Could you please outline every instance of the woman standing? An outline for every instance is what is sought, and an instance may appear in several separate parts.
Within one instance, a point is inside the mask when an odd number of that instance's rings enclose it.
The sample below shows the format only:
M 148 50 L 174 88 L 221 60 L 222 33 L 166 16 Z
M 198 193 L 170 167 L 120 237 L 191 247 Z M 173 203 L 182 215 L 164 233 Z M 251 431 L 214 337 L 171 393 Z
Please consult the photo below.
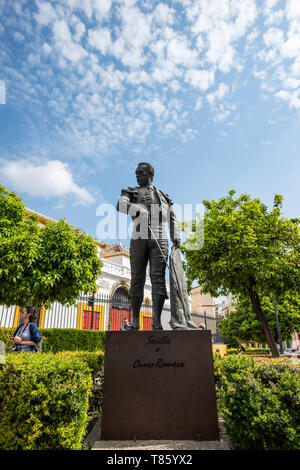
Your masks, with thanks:
M 14 343 L 13 350 L 16 350 L 24 352 L 35 352 L 39 349 L 39 345 L 42 339 L 40 334 L 36 323 L 37 317 L 37 313 L 33 307 L 29 306 L 24 308 L 21 312 L 21 319 L 23 320 L 23 324 L 18 327 L 15 332 L 13 342 Z

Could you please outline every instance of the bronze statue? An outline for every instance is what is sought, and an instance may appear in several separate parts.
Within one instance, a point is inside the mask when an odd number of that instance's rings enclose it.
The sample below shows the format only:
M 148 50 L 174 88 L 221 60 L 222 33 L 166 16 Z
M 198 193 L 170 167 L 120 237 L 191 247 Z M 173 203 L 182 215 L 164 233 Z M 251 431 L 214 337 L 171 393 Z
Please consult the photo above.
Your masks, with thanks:
M 154 169 L 151 164 L 142 161 L 136 169 L 136 177 L 139 186 L 123 189 L 117 205 L 118 211 L 131 215 L 133 222 L 133 229 L 130 246 L 131 280 L 130 295 L 133 320 L 130 329 L 139 330 L 139 315 L 144 295 L 144 288 L 147 264 L 150 263 L 150 276 L 152 287 L 153 319 L 153 330 L 162 330 L 161 315 L 165 300 L 168 296 L 166 291 L 165 274 L 169 249 L 165 223 L 168 222 L 170 236 L 174 247 L 179 248 L 180 244 L 180 234 L 176 217 L 172 206 L 172 202 L 169 196 L 153 186 Z

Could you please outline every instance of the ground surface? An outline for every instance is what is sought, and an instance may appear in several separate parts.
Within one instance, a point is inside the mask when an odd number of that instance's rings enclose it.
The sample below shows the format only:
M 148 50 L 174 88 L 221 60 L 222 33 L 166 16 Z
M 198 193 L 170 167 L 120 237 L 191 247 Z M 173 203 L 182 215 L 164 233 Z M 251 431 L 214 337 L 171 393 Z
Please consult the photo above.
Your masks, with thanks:
M 92 450 L 171 450 L 230 450 L 229 441 L 225 433 L 223 420 L 219 417 L 220 441 L 187 441 L 183 440 L 179 441 L 172 440 L 156 441 L 158 440 L 136 441 L 104 441 L 100 440 L 101 431 L 100 426 L 100 419 L 95 425 L 88 437 L 87 440 L 92 447 Z

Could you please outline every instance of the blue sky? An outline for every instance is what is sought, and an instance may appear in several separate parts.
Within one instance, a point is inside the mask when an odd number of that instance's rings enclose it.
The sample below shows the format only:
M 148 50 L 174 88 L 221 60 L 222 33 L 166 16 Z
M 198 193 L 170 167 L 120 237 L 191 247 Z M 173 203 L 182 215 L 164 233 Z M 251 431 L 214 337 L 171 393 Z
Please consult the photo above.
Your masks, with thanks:
M 116 204 L 121 188 L 136 185 L 134 172 L 138 161 L 150 161 L 155 167 L 155 185 L 169 194 L 175 203 L 195 205 L 205 199 L 217 199 L 233 188 L 239 193 L 246 192 L 271 206 L 275 192 L 284 196 L 284 214 L 290 217 L 299 216 L 300 64 L 300 0 L 181 0 L 175 1 L 119 0 L 17 0 L 13 2 L 0 0 L 0 183 L 18 192 L 28 207 L 55 219 L 66 217 L 68 222 L 95 236 L 97 223 L 96 209 L 100 203 Z

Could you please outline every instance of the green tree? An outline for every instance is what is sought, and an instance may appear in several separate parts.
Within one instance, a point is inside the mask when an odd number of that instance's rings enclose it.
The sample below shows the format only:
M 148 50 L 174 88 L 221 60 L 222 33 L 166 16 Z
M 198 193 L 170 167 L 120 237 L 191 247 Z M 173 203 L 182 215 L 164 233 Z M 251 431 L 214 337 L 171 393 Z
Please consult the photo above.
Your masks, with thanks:
M 274 357 L 279 355 L 275 340 L 261 305 L 260 297 L 273 295 L 277 298 L 289 291 L 299 290 L 300 281 L 299 261 L 300 246 L 299 219 L 287 219 L 281 214 L 282 196 L 275 195 L 274 206 L 270 211 L 259 199 L 252 199 L 248 194 L 243 194 L 239 197 L 235 197 L 235 191 L 231 190 L 227 196 L 221 198 L 217 201 L 203 201 L 206 210 L 204 216 L 204 243 L 202 248 L 198 250 L 189 250 L 190 243 L 203 236 L 200 232 L 202 226 L 200 218 L 196 221 L 183 224 L 187 232 L 187 240 L 183 245 L 183 252 L 185 256 L 186 277 L 190 286 L 195 279 L 202 287 L 204 292 L 210 292 L 212 296 L 226 295 L 230 292 L 235 296 L 248 297 L 251 301 L 252 308 L 262 326 L 266 340 Z
M 5 187 L 0 186 L 0 304 L 25 306 L 31 302 L 36 306 L 44 305 L 49 306 L 55 301 L 62 303 L 74 303 L 81 293 L 96 289 L 96 281 L 101 271 L 102 262 L 98 256 L 96 246 L 92 237 L 84 233 L 78 228 L 74 228 L 61 218 L 58 222 L 48 223 L 42 228 L 36 215 L 26 215 L 26 208 L 21 199 L 13 192 L 8 191 Z
M 218 324 L 222 335 L 240 342 L 250 342 L 265 343 L 265 336 L 261 324 L 258 320 L 256 315 L 253 311 L 251 303 L 249 298 L 240 298 L 235 303 L 235 310 L 229 312 L 226 317 L 220 320 Z M 300 331 L 300 297 L 298 292 L 290 293 L 276 300 L 277 309 L 280 326 L 280 330 L 283 341 L 291 340 L 292 336 L 295 331 Z M 273 301 L 272 297 L 261 297 L 261 306 L 276 342 L 278 342 L 278 335 L 276 325 L 276 320 Z

